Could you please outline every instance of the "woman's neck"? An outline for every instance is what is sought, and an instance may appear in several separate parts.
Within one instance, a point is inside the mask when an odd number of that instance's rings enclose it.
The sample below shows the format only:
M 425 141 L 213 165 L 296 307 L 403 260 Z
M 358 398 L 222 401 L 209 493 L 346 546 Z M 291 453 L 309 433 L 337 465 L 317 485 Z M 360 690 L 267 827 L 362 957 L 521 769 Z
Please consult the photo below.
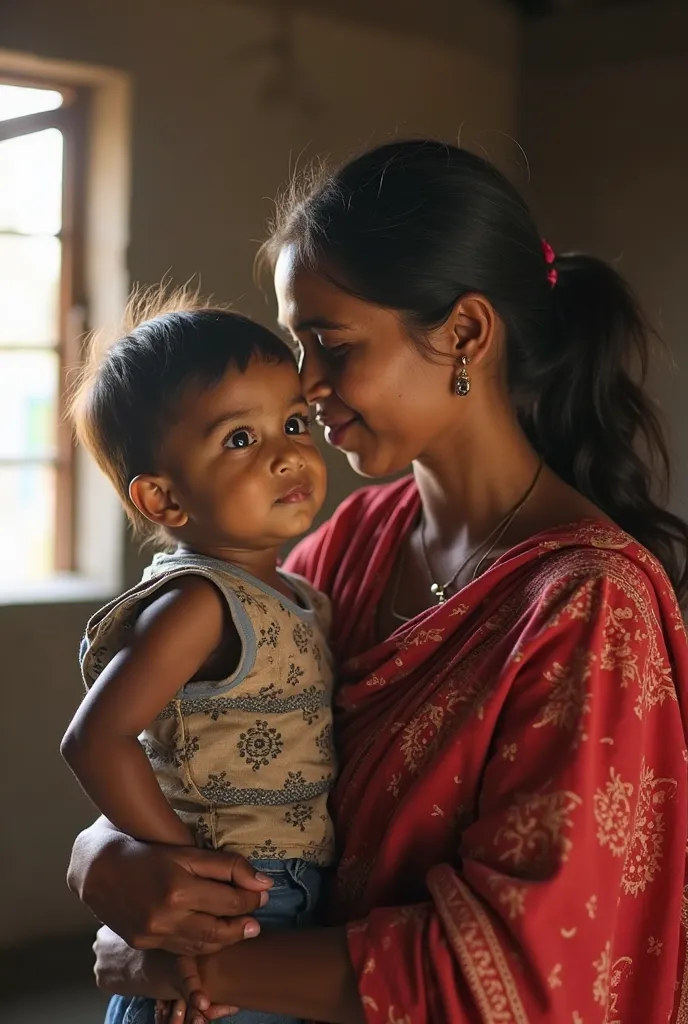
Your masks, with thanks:
M 426 539 L 432 546 L 440 548 L 472 547 L 484 540 L 525 494 L 535 478 L 540 462 L 512 413 L 494 404 L 487 423 L 475 422 L 470 437 L 448 437 L 438 444 L 434 450 L 415 462 L 413 468 L 422 503 Z

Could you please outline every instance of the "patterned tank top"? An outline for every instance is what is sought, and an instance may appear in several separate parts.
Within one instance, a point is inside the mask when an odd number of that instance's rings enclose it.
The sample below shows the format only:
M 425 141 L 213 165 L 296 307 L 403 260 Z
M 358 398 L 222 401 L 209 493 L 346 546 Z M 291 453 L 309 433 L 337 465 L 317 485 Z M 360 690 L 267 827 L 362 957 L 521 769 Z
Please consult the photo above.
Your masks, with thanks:
M 80 663 L 85 684 L 90 687 L 104 667 L 126 643 L 128 632 L 153 595 L 175 577 L 196 573 L 213 582 L 225 600 L 242 644 L 239 662 L 232 675 L 220 681 L 189 681 L 139 737 L 163 792 L 182 820 L 192 828 L 200 844 L 237 851 L 249 858 L 301 858 L 325 867 L 333 861 L 335 840 L 326 802 L 335 776 L 331 705 L 333 678 L 331 657 L 327 640 L 330 612 L 329 600 L 298 575 L 282 573 L 298 600 L 292 600 L 230 563 L 182 552 L 156 555 L 139 584 L 104 607 L 89 620 Z

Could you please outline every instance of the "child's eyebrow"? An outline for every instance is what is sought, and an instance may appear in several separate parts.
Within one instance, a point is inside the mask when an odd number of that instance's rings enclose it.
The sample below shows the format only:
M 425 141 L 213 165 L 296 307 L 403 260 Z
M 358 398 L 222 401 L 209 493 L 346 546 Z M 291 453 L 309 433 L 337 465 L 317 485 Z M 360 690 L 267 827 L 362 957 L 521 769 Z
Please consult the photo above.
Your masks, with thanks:
M 261 411 L 257 406 L 252 408 L 240 408 L 228 411 L 217 416 L 207 426 L 205 430 L 206 437 L 210 435 L 220 426 L 229 422 L 249 417 Z

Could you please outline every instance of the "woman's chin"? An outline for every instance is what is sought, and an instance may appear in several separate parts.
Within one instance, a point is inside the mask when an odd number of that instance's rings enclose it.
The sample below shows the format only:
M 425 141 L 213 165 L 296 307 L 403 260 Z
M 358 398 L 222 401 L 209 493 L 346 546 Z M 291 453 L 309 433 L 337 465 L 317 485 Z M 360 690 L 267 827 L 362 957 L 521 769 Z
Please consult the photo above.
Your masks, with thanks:
M 345 451 L 346 458 L 354 472 L 361 476 L 374 479 L 397 476 L 404 472 L 409 472 L 410 466 L 408 462 L 394 457 L 393 453 L 379 450 L 363 451 Z

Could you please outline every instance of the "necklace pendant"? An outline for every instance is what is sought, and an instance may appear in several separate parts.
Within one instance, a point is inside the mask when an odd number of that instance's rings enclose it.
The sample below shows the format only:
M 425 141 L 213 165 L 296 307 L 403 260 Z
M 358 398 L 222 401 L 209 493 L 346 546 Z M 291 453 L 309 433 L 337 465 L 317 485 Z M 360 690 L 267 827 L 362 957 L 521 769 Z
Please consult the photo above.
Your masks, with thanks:
M 443 604 L 446 602 L 446 598 L 444 588 L 440 585 L 436 583 L 433 583 L 430 589 L 431 593 L 436 597 L 438 604 Z

